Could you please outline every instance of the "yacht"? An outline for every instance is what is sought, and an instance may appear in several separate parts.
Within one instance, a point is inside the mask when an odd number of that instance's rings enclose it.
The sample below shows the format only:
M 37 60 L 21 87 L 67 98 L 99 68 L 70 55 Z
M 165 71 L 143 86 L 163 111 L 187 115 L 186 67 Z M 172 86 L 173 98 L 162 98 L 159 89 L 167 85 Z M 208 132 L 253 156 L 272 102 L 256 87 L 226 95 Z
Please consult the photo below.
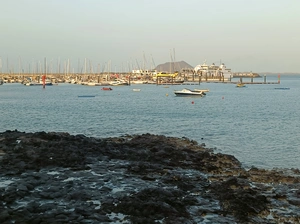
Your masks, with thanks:
M 227 68 L 224 63 L 223 63 L 219 65 L 215 65 L 213 62 L 211 65 L 207 65 L 205 61 L 202 65 L 198 65 L 194 68 L 194 72 L 203 76 L 207 76 L 213 78 L 224 77 L 224 79 L 229 79 L 232 77 L 232 73 L 231 69 Z

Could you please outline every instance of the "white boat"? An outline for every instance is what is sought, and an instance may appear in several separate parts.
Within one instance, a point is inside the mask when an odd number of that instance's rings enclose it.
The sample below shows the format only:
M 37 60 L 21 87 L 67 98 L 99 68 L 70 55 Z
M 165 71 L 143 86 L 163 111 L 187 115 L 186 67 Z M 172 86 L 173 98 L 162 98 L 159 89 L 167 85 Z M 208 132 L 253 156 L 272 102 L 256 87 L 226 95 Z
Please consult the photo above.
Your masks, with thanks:
M 213 62 L 211 65 L 207 65 L 205 61 L 202 65 L 198 65 L 194 68 L 194 72 L 203 76 L 203 77 L 208 76 L 212 78 L 218 78 L 222 77 L 225 79 L 229 79 L 232 77 L 232 73 L 231 69 L 227 68 L 224 63 L 223 63 L 219 65 L 215 65 Z
M 148 82 L 147 81 L 139 80 L 134 80 L 130 82 L 133 84 L 147 84 Z
M 43 86 L 43 83 L 33 82 L 27 82 L 29 83 L 25 83 L 24 85 L 29 86 Z M 51 86 L 54 84 L 51 82 L 47 82 L 46 81 L 45 86 Z
M 108 83 L 113 86 L 128 85 L 129 85 L 127 81 L 123 80 L 119 80 L 115 81 Z
M 175 90 L 174 92 L 176 96 L 199 96 L 201 97 L 205 95 L 205 93 L 201 91 L 195 91 L 185 88 L 182 90 Z
M 135 92 L 138 92 L 142 90 L 140 89 L 134 88 L 136 89 L 131 89 Z

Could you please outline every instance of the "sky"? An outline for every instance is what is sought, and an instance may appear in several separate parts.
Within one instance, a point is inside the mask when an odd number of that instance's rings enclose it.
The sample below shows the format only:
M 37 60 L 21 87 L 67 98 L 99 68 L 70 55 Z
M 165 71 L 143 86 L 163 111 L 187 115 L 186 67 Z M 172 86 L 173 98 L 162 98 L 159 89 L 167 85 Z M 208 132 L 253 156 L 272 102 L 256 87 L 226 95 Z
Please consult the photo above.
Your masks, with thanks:
M 172 61 L 184 61 L 194 67 L 199 64 L 218 64 L 223 63 L 234 72 L 300 72 L 300 0 L 0 0 L 1 5 L 0 22 L 0 71 L 33 71 L 45 65 L 54 70 L 58 70 L 58 65 L 63 68 L 68 66 L 71 71 L 86 69 L 105 71 L 129 71 L 133 69 L 151 69 L 160 64 Z

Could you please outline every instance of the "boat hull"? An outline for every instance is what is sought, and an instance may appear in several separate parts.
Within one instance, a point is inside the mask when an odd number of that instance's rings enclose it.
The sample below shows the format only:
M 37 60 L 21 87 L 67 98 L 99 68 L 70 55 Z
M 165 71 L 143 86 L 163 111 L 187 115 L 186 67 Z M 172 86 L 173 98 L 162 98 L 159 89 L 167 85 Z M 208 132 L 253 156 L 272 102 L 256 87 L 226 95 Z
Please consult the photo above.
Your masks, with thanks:
M 47 86 L 51 86 L 54 84 L 50 82 L 51 83 L 44 83 L 46 84 L 40 83 L 27 83 L 24 85 L 29 86 L 43 86 L 43 85 Z
M 201 97 L 204 95 L 202 94 L 193 94 L 179 93 L 175 93 L 176 96 L 185 97 L 191 97 L 192 96 Z

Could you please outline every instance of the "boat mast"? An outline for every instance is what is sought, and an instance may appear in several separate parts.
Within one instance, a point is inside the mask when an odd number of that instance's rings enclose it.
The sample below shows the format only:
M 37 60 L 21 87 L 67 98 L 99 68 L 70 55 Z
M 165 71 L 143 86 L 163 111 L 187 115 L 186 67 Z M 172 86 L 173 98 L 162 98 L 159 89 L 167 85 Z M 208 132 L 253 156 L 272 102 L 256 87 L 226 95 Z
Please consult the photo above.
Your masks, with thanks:
M 170 64 L 169 68 L 170 66 L 170 75 L 172 72 L 172 70 L 173 58 L 171 50 L 170 51 L 170 56 L 171 60 Z
M 175 48 L 173 48 L 174 62 L 173 66 L 175 67 L 173 67 L 174 71 L 173 72 L 177 71 L 176 70 L 175 62 L 176 64 L 175 55 Z
M 70 71 L 70 61 L 68 57 L 67 64 L 67 77 L 69 75 Z
M 44 74 L 47 75 L 47 60 L 45 56 L 44 61 Z
M 20 75 L 21 64 L 20 60 L 21 60 L 19 55 L 19 77 Z
M 85 57 L 84 66 L 84 76 L 86 73 L 86 59 Z
M 0 74 L 2 74 L 2 58 L 0 56 Z
M 77 73 L 79 73 L 80 69 L 80 58 L 78 58 L 78 64 Z
M 8 56 L 7 58 L 7 71 L 5 72 L 9 73 L 9 67 Z

